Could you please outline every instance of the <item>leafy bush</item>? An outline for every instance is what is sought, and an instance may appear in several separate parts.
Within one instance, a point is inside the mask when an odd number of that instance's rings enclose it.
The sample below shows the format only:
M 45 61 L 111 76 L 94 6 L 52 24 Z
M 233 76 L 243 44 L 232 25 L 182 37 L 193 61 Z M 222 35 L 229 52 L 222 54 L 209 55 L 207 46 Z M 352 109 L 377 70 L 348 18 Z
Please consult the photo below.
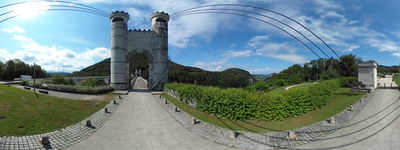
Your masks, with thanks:
M 342 78 L 340 79 L 340 83 L 342 87 L 346 87 L 350 88 L 355 87 L 365 87 L 365 85 L 358 81 L 358 79 L 354 77 L 348 77 L 346 78 Z
M 80 83 L 81 86 L 96 86 L 96 80 L 92 78 L 89 78 L 85 80 Z
M 75 84 L 74 80 L 70 78 L 71 79 L 68 79 L 67 83 L 68 81 L 68 85 L 75 85 Z
M 52 78 L 53 84 L 57 84 L 68 85 L 68 82 L 63 75 L 57 74 L 55 75 L 53 75 Z
M 36 89 L 37 88 L 49 90 L 53 90 L 56 91 L 72 93 L 89 94 L 99 94 L 109 92 L 114 90 L 109 86 L 108 85 L 104 86 L 77 86 L 71 85 L 53 84 L 42 84 L 40 81 L 35 84 Z M 27 82 L 27 85 L 25 86 L 29 86 L 33 87 L 33 82 Z
M 107 86 L 81 86 L 63 85 L 58 85 L 50 84 L 46 86 L 48 87 L 39 87 L 45 89 L 58 91 L 72 93 L 90 94 L 98 94 L 108 92 L 113 90 L 111 87 Z
M 25 80 L 22 80 L 20 83 L 20 85 L 24 86 L 28 86 L 29 85 L 29 81 Z
M 169 83 L 164 86 L 166 92 L 177 99 L 202 111 L 213 114 L 217 116 L 235 120 L 253 120 L 264 121 L 281 120 L 290 117 L 296 116 L 319 108 L 327 104 L 328 97 L 334 94 L 333 92 L 341 85 L 339 80 L 335 79 L 336 80 L 329 80 L 318 83 L 305 88 L 298 88 L 282 92 L 284 93 L 271 93 L 231 88 L 225 89 L 187 84 L 173 83 Z

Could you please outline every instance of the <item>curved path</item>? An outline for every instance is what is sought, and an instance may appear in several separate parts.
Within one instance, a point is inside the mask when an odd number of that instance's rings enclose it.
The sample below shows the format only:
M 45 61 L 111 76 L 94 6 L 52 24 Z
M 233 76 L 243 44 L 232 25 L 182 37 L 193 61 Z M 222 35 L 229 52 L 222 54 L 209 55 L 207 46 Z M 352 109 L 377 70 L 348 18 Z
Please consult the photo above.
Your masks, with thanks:
M 118 109 L 107 123 L 106 123 L 91 136 L 85 140 L 68 148 L 72 150 L 79 149 L 97 149 L 115 149 L 113 150 L 125 149 L 207 149 L 213 150 L 218 149 L 234 149 L 207 140 L 192 132 L 187 130 L 165 111 L 160 104 L 151 93 L 147 91 L 143 91 L 143 87 L 147 87 L 146 83 L 143 79 L 139 79 L 135 84 L 135 92 L 129 93 Z M 291 148 L 295 149 L 398 149 L 400 146 L 400 115 L 400 92 L 396 89 L 377 89 L 363 109 L 344 127 L 328 135 L 308 144 Z M 388 82 L 392 78 L 386 78 L 381 81 Z
M 376 89 L 368 104 L 362 109 L 358 115 L 353 118 L 348 124 L 352 126 L 338 130 L 329 135 L 311 143 L 296 147 L 296 149 L 347 149 L 351 150 L 356 149 L 399 149 L 400 145 L 400 101 L 399 99 L 400 93 L 398 89 Z M 392 78 L 388 77 L 380 80 L 381 83 L 391 83 Z
M 106 94 L 98 95 L 80 94 L 76 93 L 72 93 L 62 92 L 51 90 L 44 90 L 50 92 L 46 95 L 50 96 L 62 98 L 73 100 L 101 100 L 106 99 L 108 98 L 103 98 L 107 95 Z M 16 84 L 11 86 L 17 88 L 24 89 L 24 86 L 23 86 Z M 26 91 L 28 91 L 33 92 L 33 88 L 29 88 L 31 89 Z M 36 91 L 40 94 L 38 91 L 38 90 L 42 90 L 37 88 Z
M 129 150 L 136 149 L 140 150 L 163 149 L 190 149 L 213 150 L 232 149 L 232 148 L 217 144 L 203 138 L 189 131 L 173 119 L 159 104 L 151 93 L 140 90 L 136 92 L 130 92 L 117 110 L 107 123 L 106 123 L 91 136 L 85 140 L 68 148 L 71 150 L 83 149 L 88 150 L 111 150 Z M 135 89 L 143 89 L 143 87 L 147 87 L 145 81 L 141 77 L 135 84 Z

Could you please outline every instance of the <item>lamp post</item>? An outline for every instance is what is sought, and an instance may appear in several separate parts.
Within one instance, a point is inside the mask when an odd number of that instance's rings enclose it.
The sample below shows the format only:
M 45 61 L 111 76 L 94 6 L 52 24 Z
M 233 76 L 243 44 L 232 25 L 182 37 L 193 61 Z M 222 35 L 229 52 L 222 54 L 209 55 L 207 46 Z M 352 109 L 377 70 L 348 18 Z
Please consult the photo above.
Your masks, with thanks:
M 34 80 L 33 85 L 34 89 L 34 93 L 36 93 L 35 84 L 35 73 L 36 75 L 35 70 L 35 64 L 34 62 L 33 69 L 33 82 Z

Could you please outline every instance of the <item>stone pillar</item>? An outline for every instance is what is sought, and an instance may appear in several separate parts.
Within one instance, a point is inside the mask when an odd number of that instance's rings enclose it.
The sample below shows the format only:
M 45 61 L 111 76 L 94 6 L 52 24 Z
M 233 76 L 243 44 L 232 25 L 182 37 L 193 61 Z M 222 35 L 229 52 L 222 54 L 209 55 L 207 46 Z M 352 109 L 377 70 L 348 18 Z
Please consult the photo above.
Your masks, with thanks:
M 110 71 L 111 81 L 110 86 L 116 90 L 123 90 L 128 88 L 129 69 L 129 64 L 127 58 L 127 35 L 128 31 L 127 28 L 127 24 L 129 17 L 129 15 L 123 11 L 121 12 L 116 11 L 111 14 L 110 18 L 112 23 L 111 38 L 111 69 L 110 67 L 111 73 Z
M 363 63 L 360 63 L 358 66 L 358 81 L 359 81 L 364 84 L 365 84 L 366 88 L 370 89 L 373 91 L 376 87 L 377 89 L 377 67 L 378 67 L 376 63 L 372 62 L 367 62 Z
M 156 12 L 151 15 L 152 26 L 152 30 L 157 34 L 154 34 L 153 48 L 152 48 L 154 51 L 152 65 L 150 87 L 154 86 L 153 89 L 156 90 L 163 90 L 163 86 L 168 80 L 169 65 L 168 52 L 168 26 L 169 16 L 167 13 L 161 12 Z

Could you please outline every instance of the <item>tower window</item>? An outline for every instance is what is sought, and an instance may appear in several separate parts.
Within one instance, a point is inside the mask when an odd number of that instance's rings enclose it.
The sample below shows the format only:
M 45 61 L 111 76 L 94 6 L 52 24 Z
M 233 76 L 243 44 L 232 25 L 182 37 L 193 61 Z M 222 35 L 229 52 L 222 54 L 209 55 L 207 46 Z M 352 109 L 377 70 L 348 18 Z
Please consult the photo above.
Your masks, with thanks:
M 112 22 L 123 21 L 123 18 L 117 17 L 115 18 L 113 18 Z
M 157 17 L 156 22 L 166 22 L 166 20 L 162 18 L 158 18 Z

